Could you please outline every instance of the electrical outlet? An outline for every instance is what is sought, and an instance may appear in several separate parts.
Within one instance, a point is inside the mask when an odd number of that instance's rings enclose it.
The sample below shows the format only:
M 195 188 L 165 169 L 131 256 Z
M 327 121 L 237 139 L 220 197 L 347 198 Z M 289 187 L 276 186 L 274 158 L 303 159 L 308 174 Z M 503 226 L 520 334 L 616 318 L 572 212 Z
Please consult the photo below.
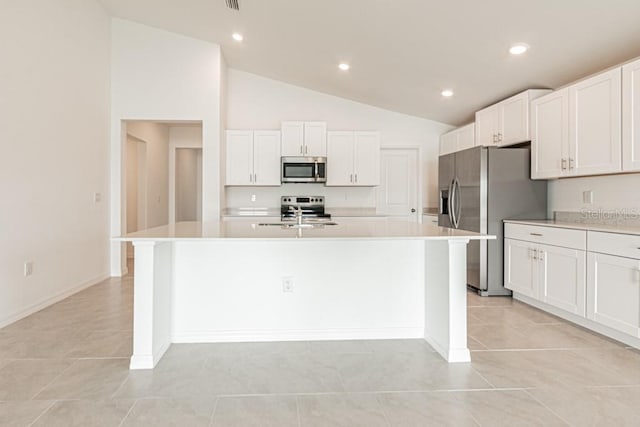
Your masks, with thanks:
M 101 193 L 99 192 L 94 192 L 93 195 L 93 199 L 94 203 L 98 203 L 101 202 Z
M 591 190 L 585 190 L 587 191 L 583 191 L 583 203 L 588 204 L 592 204 L 593 202 L 593 191 Z
M 251 202 L 255 202 L 256 200 L 256 196 L 257 195 L 253 194 L 251 196 Z
M 294 284 L 294 278 L 291 276 L 284 276 L 282 279 L 282 288 L 283 292 L 289 292 L 289 293 L 293 292 Z
M 31 261 L 25 261 L 24 264 L 24 276 L 27 277 L 32 275 L 33 273 L 33 262 Z

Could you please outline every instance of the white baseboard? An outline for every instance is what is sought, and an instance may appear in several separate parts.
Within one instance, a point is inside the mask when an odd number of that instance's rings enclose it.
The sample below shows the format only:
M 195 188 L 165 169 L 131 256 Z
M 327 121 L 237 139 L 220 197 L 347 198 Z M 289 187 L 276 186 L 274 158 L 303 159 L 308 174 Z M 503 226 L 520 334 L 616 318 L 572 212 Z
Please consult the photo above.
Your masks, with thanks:
M 247 330 L 177 331 L 172 334 L 172 343 L 204 343 L 227 342 L 260 342 L 283 341 L 306 341 L 339 340 L 378 339 L 404 339 L 423 338 L 424 328 L 420 327 L 390 328 L 366 329 L 339 329 L 317 330 Z
M 563 310 L 521 294 L 514 292 L 512 297 L 515 299 L 569 321 L 607 337 L 621 342 L 629 346 L 640 349 L 640 339 L 600 324 L 591 320 Z
M 103 274 L 73 287 L 67 290 L 50 297 L 45 298 L 34 304 L 13 313 L 6 317 L 0 319 L 0 328 L 7 326 L 19 320 L 45 308 L 87 288 L 99 283 L 110 277 L 108 274 Z
M 425 333 L 423 339 L 437 351 L 447 362 L 452 363 L 465 363 L 471 361 L 470 352 L 469 348 L 455 349 L 446 348 L 431 337 Z

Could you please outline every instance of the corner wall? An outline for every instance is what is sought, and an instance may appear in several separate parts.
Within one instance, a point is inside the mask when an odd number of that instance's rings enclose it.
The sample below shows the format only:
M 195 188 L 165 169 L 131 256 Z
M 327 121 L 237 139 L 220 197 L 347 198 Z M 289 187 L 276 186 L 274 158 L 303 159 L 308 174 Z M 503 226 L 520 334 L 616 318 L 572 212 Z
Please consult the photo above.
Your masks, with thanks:
M 109 146 L 108 142 L 110 18 L 100 4 L 95 0 L 23 1 L 4 1 L 0 7 L 0 39 L 2 43 L 2 65 L 0 69 L 0 150 L 0 193 L 3 199 L 0 214 L 0 327 L 12 322 L 107 277 L 109 270 Z M 23 274 L 24 261 L 33 261 L 33 274 L 27 278 Z M 94 202 L 94 193 L 100 193 L 100 202 Z
M 111 138 L 112 177 L 111 234 L 117 236 L 123 233 L 123 172 L 124 168 L 122 120 L 174 121 L 191 121 L 202 122 L 203 142 L 203 220 L 218 219 L 220 210 L 220 123 L 221 119 L 220 90 L 221 73 L 224 65 L 218 45 L 194 39 L 121 19 L 112 19 L 112 30 L 111 71 L 112 75 Z M 111 275 L 122 275 L 124 265 L 124 245 L 115 242 L 111 248 Z

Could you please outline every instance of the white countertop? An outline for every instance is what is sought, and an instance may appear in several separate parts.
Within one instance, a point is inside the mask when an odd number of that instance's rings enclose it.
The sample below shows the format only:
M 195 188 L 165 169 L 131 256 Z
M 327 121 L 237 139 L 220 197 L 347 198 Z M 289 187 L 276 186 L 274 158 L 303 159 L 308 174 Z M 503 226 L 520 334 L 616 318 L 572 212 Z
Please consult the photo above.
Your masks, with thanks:
M 640 227 L 637 227 L 625 225 L 581 223 L 573 222 L 559 221 L 551 219 L 545 220 L 504 220 L 505 223 L 510 223 L 528 225 L 554 227 L 590 231 L 596 231 L 614 233 L 625 234 L 640 235 Z
M 403 240 L 407 239 L 422 240 L 442 240 L 461 239 L 478 240 L 495 239 L 495 236 L 481 234 L 467 231 L 451 229 L 428 224 L 421 224 L 405 221 L 388 219 L 384 220 L 371 220 L 352 218 L 339 219 L 338 225 L 326 225 L 316 228 L 295 229 L 278 226 L 259 226 L 260 219 L 256 217 L 256 221 L 243 221 L 231 222 L 219 221 L 202 223 L 198 222 L 181 222 L 149 229 L 113 238 L 114 241 L 169 241 L 192 240 L 227 240 L 231 239 L 248 240 L 321 240 L 325 239 L 334 240 L 359 240 L 363 239 L 378 240 Z

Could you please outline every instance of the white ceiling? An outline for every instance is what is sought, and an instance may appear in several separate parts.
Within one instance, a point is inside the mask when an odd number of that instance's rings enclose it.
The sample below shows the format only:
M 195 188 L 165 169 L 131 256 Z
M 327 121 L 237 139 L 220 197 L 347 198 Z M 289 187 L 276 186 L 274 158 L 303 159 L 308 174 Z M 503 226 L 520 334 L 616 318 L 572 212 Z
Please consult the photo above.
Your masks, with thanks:
M 227 9 L 224 0 L 100 0 L 112 15 L 204 40 L 220 44 L 230 67 L 391 110 L 452 124 L 461 124 L 473 120 L 473 111 L 527 88 L 555 88 L 602 69 L 640 55 L 640 0 L 277 0 L 240 0 L 240 12 Z M 511 56 L 506 51 L 512 42 L 527 42 L 532 50 L 520 57 Z M 444 87 L 455 90 L 454 98 L 445 99 L 439 94 Z M 350 62 L 352 69 L 345 73 L 337 69 L 339 61 Z M 236 43 L 230 36 L 235 31 L 244 34 L 244 42 Z

